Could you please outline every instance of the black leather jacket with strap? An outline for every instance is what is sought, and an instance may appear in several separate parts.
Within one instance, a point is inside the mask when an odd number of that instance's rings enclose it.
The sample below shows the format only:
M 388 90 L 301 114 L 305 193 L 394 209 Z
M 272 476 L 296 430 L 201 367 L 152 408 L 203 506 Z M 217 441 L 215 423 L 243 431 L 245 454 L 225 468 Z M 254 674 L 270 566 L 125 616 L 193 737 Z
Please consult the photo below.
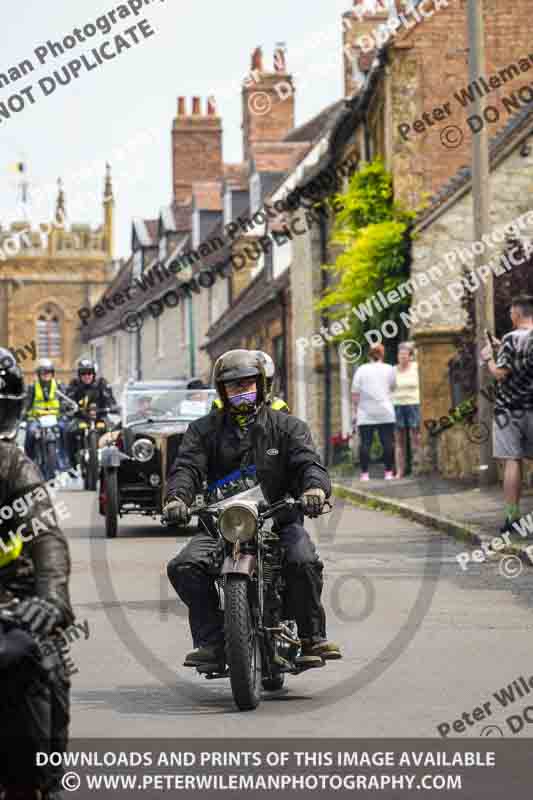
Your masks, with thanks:
M 266 499 L 272 503 L 288 495 L 298 498 L 307 488 L 322 488 L 328 498 L 331 493 L 331 484 L 327 470 L 321 463 L 315 448 L 309 428 L 305 422 L 283 411 L 276 411 L 264 404 L 258 413 L 255 424 L 244 434 L 228 414 L 215 411 L 191 423 L 185 434 L 169 476 L 167 499 L 176 496 L 184 500 L 188 505 L 192 505 L 196 495 L 201 493 L 204 480 L 210 483 L 224 477 L 245 465 L 256 465 L 258 479 Z M 283 516 L 283 523 L 290 521 L 288 516 Z
M 9 600 L 10 596 L 21 597 L 36 595 L 55 603 L 63 614 L 62 625 L 67 626 L 71 624 L 73 617 L 68 587 L 71 565 L 67 541 L 59 527 L 49 492 L 38 469 L 21 451 L 14 443 L 0 440 L 0 509 L 12 509 L 16 499 L 21 501 L 16 505 L 24 511 L 4 511 L 0 519 L 0 534 L 5 542 L 11 543 L 10 531 L 14 534 L 24 522 L 23 536 L 25 540 L 21 555 L 0 569 L 0 597 Z

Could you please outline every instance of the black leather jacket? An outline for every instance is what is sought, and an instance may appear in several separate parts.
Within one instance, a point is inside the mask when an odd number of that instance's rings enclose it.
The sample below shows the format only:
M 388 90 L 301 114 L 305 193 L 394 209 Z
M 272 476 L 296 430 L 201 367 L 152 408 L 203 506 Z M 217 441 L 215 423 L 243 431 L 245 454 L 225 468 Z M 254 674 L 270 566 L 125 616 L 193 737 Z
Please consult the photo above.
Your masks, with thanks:
M 23 522 L 28 524 L 22 532 L 25 540 L 21 555 L 16 559 L 0 569 L 0 599 L 9 600 L 12 596 L 21 598 L 27 596 L 36 595 L 54 602 L 63 613 L 62 625 L 67 626 L 74 620 L 68 589 L 71 565 L 67 541 L 58 525 L 51 498 L 38 469 L 21 451 L 14 443 L 0 440 L 0 508 L 13 508 L 13 503 L 19 498 L 25 498 L 25 505 L 30 507 L 27 513 L 14 512 L 8 521 L 0 517 L 0 533 L 6 542 L 10 542 L 10 530 L 14 533 Z M 32 527 L 32 520 L 39 519 L 41 525 Z
M 176 496 L 184 500 L 188 505 L 192 505 L 196 495 L 201 493 L 204 479 L 209 483 L 220 479 L 244 466 L 255 465 L 259 482 L 266 499 L 272 503 L 288 495 L 297 498 L 308 488 L 322 488 L 328 498 L 331 493 L 331 484 L 327 470 L 320 462 L 309 428 L 305 422 L 283 411 L 275 411 L 265 405 L 259 411 L 255 424 L 244 434 L 227 413 L 213 412 L 189 424 L 169 476 L 167 499 Z M 279 524 L 285 524 L 297 517 L 291 512 L 278 519 Z
M 84 384 L 78 377 L 71 381 L 66 391 L 67 396 L 79 404 L 88 405 L 91 403 L 95 403 L 99 409 L 108 409 L 117 405 L 111 388 L 107 382 L 102 378 L 95 379 L 93 383 L 89 385 Z

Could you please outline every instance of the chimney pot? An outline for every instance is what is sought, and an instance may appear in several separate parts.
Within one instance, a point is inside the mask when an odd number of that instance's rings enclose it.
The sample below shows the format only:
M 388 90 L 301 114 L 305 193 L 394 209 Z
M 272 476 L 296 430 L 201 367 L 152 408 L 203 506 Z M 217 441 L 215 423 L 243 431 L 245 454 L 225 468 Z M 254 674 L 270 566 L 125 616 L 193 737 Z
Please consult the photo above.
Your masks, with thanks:
M 274 52 L 274 71 L 282 73 L 286 72 L 286 57 L 285 48 L 279 45 Z
M 263 65 L 262 48 L 258 47 L 252 52 L 252 60 L 251 67 L 252 71 L 257 70 L 262 73 L 263 69 Z
M 178 99 L 178 115 L 182 116 L 186 115 L 186 101 L 184 96 L 180 96 Z
M 216 99 L 213 95 L 208 98 L 207 105 L 207 112 L 208 116 L 214 116 L 217 114 L 217 110 Z
M 193 115 L 200 115 L 201 113 L 201 98 L 199 97 L 193 97 L 193 106 L 192 111 Z

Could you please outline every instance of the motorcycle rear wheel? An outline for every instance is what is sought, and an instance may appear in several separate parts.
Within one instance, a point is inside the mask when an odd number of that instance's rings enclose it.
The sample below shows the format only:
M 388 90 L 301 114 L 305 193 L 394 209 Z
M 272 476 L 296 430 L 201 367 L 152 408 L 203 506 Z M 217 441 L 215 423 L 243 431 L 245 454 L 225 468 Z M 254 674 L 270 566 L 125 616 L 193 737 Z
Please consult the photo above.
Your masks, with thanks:
M 259 640 L 252 621 L 248 594 L 249 578 L 241 575 L 227 575 L 225 585 L 224 629 L 225 633 L 226 660 L 229 668 L 231 688 L 236 705 L 242 711 L 255 709 L 259 704 L 261 697 L 262 673 L 262 661 Z

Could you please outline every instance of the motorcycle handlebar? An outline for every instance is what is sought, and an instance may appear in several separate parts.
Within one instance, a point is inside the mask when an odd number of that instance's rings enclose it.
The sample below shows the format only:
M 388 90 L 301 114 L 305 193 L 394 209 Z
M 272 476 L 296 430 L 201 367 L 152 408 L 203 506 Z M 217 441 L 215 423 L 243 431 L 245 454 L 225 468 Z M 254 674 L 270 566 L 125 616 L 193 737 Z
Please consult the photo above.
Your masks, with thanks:
M 305 513 L 303 500 L 290 498 L 286 498 L 269 505 L 264 501 L 259 501 L 258 506 L 258 510 L 260 517 L 264 520 L 268 519 L 278 512 L 290 508 L 295 508 Z M 203 512 L 207 512 L 214 517 L 218 517 L 223 509 L 214 508 L 204 505 L 194 505 L 189 508 L 189 519 L 193 516 L 197 516 Z M 333 507 L 329 500 L 325 500 L 324 507 L 328 505 L 328 511 L 322 511 L 321 514 L 326 514 L 331 512 Z M 161 519 L 162 524 L 166 525 L 168 521 L 163 513 Z

